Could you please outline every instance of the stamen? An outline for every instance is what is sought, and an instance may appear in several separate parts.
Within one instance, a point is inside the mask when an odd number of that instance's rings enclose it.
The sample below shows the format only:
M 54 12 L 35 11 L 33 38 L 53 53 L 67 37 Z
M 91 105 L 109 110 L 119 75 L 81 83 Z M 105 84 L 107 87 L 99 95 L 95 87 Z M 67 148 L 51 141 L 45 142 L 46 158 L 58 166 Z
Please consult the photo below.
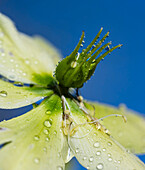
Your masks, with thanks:
M 83 102 L 83 97 L 82 96 L 78 96 L 77 99 L 81 102 Z
M 95 120 L 94 117 L 91 116 L 88 112 L 88 111 L 84 106 L 82 107 L 79 102 L 74 99 L 73 100 L 79 107 L 91 120 Z
M 67 111 L 66 107 L 67 105 L 67 107 L 70 112 L 70 108 L 68 102 L 67 102 L 65 97 L 63 95 L 61 96 L 63 107 L 64 112 L 66 109 Z
M 71 138 L 80 139 L 81 139 L 87 136 L 92 132 L 93 128 L 91 128 L 91 130 L 87 133 L 84 135 L 80 137 L 75 136 L 71 136 Z
M 117 117 L 122 117 L 125 123 L 127 122 L 127 120 L 126 116 L 118 114 L 110 114 L 112 115 L 108 115 L 96 120 L 91 123 L 93 123 L 97 122 L 102 121 L 106 118 L 114 116 Z

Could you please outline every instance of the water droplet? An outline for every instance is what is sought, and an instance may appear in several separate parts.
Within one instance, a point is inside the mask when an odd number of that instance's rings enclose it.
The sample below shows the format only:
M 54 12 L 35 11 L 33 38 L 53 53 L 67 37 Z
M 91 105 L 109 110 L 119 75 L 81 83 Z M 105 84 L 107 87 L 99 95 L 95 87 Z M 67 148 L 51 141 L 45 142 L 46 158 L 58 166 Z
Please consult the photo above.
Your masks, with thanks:
M 85 156 L 84 155 L 83 160 L 86 160 L 88 158 Z
M 30 62 L 27 58 L 25 61 L 26 64 L 30 64 Z
M 0 48 L 0 53 L 4 53 L 5 52 L 3 48 Z
M 104 153 L 106 150 L 105 148 L 102 149 Z
M 16 78 L 15 75 L 12 74 L 8 76 L 9 79 L 14 80 Z
M 89 169 L 90 169 L 90 166 L 88 164 L 86 168 Z
M 5 55 L 5 53 L 2 53 L 1 56 L 4 57 Z M 7 61 L 3 60 L 4 63 Z
M 59 166 L 58 165 L 57 170 L 63 170 L 63 167 Z
M 34 148 L 34 144 L 30 144 L 29 147 L 29 149 L 33 149 Z
M 77 62 L 75 61 L 74 60 L 71 64 L 71 67 L 74 68 L 77 66 Z
M 52 111 L 48 110 L 44 113 L 47 115 L 51 114 L 51 112 Z
M 92 155 L 89 159 L 89 160 L 91 163 L 94 159 Z
M 7 96 L 7 92 L 3 90 L 1 91 L 0 92 L 0 96 L 2 97 L 6 97 Z
M 88 129 L 87 132 L 88 133 L 91 131 Z
M 99 163 L 96 168 L 99 170 L 102 170 L 103 168 L 103 164 L 101 163 Z
M 110 155 L 112 154 L 108 153 L 108 157 L 112 156 Z
M 94 136 L 97 136 L 97 133 L 94 133 Z
M 23 83 L 19 82 L 14 82 L 14 85 L 17 86 L 23 86 Z
M 118 160 L 118 164 L 122 163 L 120 162 L 122 161 Z
M 79 152 L 79 148 L 76 148 L 75 152 L 78 153 Z
M 110 142 L 108 142 L 108 146 L 112 146 L 112 143 Z
M 100 146 L 99 142 L 95 142 L 94 145 L 95 148 L 98 148 Z
M 34 162 L 37 164 L 39 164 L 40 160 L 39 158 L 34 158 Z
M 110 157 L 109 156 L 108 161 L 112 161 L 112 158 Z
M 16 149 L 16 146 L 13 146 L 13 149 Z
M 59 151 L 58 155 L 59 159 L 61 157 L 61 153 Z
M 51 138 L 47 137 L 44 139 L 48 142 L 51 140 L 49 139 Z
M 38 141 L 40 138 L 38 135 L 35 135 L 34 138 L 34 140 Z
M 26 73 L 24 71 L 23 76 L 26 76 Z
M 2 32 L 0 32 L 0 38 L 3 38 L 4 37 L 4 33 Z
M 57 133 L 56 129 L 53 134 L 56 135 Z
M 101 151 L 97 151 L 96 154 L 98 156 L 102 155 L 101 154 Z
M 14 54 L 10 51 L 8 54 L 12 57 L 14 57 Z
M 45 146 L 43 149 L 44 152 L 47 152 L 47 148 Z
M 10 59 L 10 62 L 14 62 L 14 59 Z
M 38 64 L 38 61 L 35 61 L 34 64 Z
M 44 135 L 45 133 L 46 135 L 50 132 L 46 129 L 44 129 L 43 133 L 44 131 Z
M 49 127 L 51 127 L 52 123 L 53 122 L 49 119 L 44 121 L 44 126 Z

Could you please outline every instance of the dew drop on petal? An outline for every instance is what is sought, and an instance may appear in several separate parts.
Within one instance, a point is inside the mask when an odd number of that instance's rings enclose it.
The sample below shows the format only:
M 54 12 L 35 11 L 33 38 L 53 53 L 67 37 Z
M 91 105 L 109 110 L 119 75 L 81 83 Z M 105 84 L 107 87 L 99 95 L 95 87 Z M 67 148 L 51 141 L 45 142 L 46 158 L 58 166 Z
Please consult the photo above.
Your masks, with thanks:
M 78 153 L 79 152 L 79 148 L 76 148 L 75 152 Z
M 112 154 L 108 153 L 108 157 L 112 156 L 110 155 Z
M 105 148 L 102 149 L 104 153 L 106 150 Z
M 14 144 L 13 149 L 16 149 L 16 146 Z
M 10 62 L 14 62 L 14 59 L 10 59 Z
M 16 86 L 23 86 L 24 84 L 20 82 L 14 82 L 13 84 Z
M 96 170 L 102 170 L 103 168 L 103 164 L 101 163 L 99 163 L 96 168 L 98 169 Z
M 44 113 L 47 115 L 51 114 L 51 112 L 52 111 L 48 110 Z
M 112 143 L 110 142 L 108 142 L 108 146 L 112 146 Z
M 95 148 L 98 148 L 100 146 L 99 142 L 95 142 L 94 145 Z
M 29 149 L 33 149 L 34 148 L 34 144 L 30 144 L 29 147 Z
M 34 61 L 34 64 L 38 64 L 38 61 Z
M 93 162 L 94 159 L 92 155 L 89 159 L 90 162 Z
M 61 157 L 61 153 L 59 151 L 58 153 L 58 157 L 60 158 Z
M 109 156 L 108 161 L 112 161 L 112 158 L 110 157 Z
M 3 38 L 4 37 L 4 33 L 2 32 L 0 32 L 0 38 Z
M 51 138 L 47 137 L 44 139 L 48 142 L 51 140 L 49 139 Z
M 24 71 L 23 76 L 26 76 L 26 73 Z
M 43 133 L 44 131 L 44 135 L 45 133 L 46 135 L 50 132 L 46 129 L 44 129 Z
M 45 146 L 43 149 L 44 152 L 47 152 L 47 148 Z
M 52 121 L 48 119 L 49 120 L 45 120 L 44 122 L 44 126 L 49 127 L 51 127 L 52 123 Z
M 89 169 L 90 169 L 90 166 L 88 164 L 86 168 Z
M 59 166 L 58 165 L 57 170 L 63 170 L 63 167 Z
M 55 136 L 57 133 L 56 129 L 53 133 Z
M 35 141 L 37 141 L 41 138 L 37 135 L 35 135 L 34 138 Z
M 97 151 L 96 154 L 98 156 L 102 155 L 101 154 L 101 151 Z
M 30 64 L 30 62 L 27 58 L 25 61 L 26 64 Z
M 40 162 L 40 159 L 38 158 L 34 158 L 34 162 L 37 164 L 41 163 Z
M 6 97 L 7 96 L 7 92 L 3 90 L 1 91 L 0 92 L 0 96 L 2 97 Z
M 122 163 L 120 162 L 122 161 L 118 160 L 118 164 Z

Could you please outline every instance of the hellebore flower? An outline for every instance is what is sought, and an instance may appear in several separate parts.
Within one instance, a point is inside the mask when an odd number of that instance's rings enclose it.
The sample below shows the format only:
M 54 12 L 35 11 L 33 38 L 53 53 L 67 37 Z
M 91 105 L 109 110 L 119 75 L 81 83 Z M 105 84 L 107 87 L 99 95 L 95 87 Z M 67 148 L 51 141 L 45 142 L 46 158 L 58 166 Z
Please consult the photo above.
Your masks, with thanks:
M 101 46 L 104 41 L 109 34 L 109 31 L 97 44 L 96 42 L 102 32 L 102 28 L 88 47 L 80 52 L 78 52 L 84 41 L 84 31 L 82 34 L 80 41 L 73 52 L 59 63 L 58 62 L 61 56 L 53 46 L 39 37 L 30 37 L 17 31 L 11 20 L 2 14 L 0 14 L 0 72 L 1 76 L 0 85 L 0 108 L 7 109 L 19 108 L 28 105 L 33 104 L 33 109 L 27 113 L 15 118 L 5 121 L 0 122 L 0 170 L 61 170 L 65 169 L 65 164 L 71 160 L 75 156 L 82 166 L 92 170 L 96 169 L 115 170 L 113 169 L 128 170 L 134 169 L 138 170 L 145 169 L 145 165 L 132 153 L 145 153 L 145 119 L 138 114 L 123 107 L 116 108 L 102 104 L 84 101 L 82 97 L 78 95 L 78 90 L 93 74 L 97 65 L 104 57 L 115 49 L 121 47 L 121 45 L 110 48 L 111 42 Z M 41 99 L 44 99 L 39 106 L 34 103 Z M 101 55 L 100 54 L 105 48 L 107 51 Z

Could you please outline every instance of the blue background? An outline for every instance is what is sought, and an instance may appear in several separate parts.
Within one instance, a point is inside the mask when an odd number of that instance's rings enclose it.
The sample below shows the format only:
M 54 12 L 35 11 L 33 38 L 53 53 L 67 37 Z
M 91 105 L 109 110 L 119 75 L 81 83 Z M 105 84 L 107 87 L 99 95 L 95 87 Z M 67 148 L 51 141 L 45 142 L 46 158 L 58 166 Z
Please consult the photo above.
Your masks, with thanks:
M 111 31 L 109 40 L 112 40 L 114 45 L 121 43 L 124 45 L 121 49 L 114 52 L 109 56 L 98 66 L 95 74 L 89 82 L 85 85 L 81 91 L 84 97 L 91 100 L 95 100 L 117 106 L 121 103 L 125 103 L 127 107 L 145 114 L 145 66 L 145 25 L 145 0 L 123 0 L 125 1 L 119 0 L 115 1 L 111 0 L 75 0 L 71 1 L 65 0 L 58 1 L 42 0 L 41 1 L 35 0 L 0 0 L 0 11 L 12 18 L 19 30 L 30 35 L 39 34 L 51 41 L 56 47 L 60 49 L 64 57 L 70 54 L 74 48 L 80 37 L 82 30 L 85 30 L 86 34 L 86 43 L 89 43 L 94 37 L 102 25 L 104 28 L 103 34 L 109 30 Z M 0 115 L 1 119 L 11 117 L 26 111 L 31 107 L 27 107 L 22 110 L 18 109 L 14 111 L 0 111 Z M 145 159 L 142 155 L 141 159 L 145 161 Z

